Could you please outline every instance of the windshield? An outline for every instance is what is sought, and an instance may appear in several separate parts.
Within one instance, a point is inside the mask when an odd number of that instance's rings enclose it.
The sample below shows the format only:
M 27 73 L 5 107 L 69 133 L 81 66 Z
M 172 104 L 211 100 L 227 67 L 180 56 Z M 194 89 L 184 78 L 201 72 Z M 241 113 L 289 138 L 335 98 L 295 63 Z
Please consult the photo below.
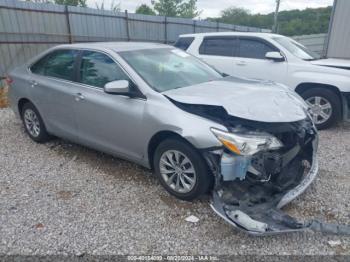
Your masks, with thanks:
M 285 48 L 290 52 L 297 57 L 301 59 L 310 61 L 311 60 L 315 60 L 320 59 L 320 55 L 317 54 L 307 49 L 306 47 L 301 44 L 297 42 L 292 39 L 285 37 L 273 37 L 273 39 Z
M 151 49 L 132 51 L 127 51 L 119 53 L 126 62 L 155 90 L 161 92 L 173 89 L 202 83 L 214 80 L 222 77 L 219 73 L 209 66 L 183 51 L 178 49 L 164 48 L 160 48 L 158 49 Z

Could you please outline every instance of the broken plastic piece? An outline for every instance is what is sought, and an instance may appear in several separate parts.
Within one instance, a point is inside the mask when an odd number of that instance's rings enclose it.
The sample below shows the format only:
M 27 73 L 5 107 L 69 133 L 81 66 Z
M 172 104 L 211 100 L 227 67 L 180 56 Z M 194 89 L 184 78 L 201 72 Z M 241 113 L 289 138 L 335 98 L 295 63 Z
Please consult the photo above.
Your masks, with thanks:
M 259 232 L 266 232 L 268 227 L 269 226 L 265 223 L 260 222 L 253 219 L 246 214 L 239 210 L 234 210 L 236 211 L 230 211 L 228 212 L 228 216 L 236 223 L 241 226 L 250 231 Z
M 312 230 L 318 232 L 326 233 L 327 234 L 346 235 L 350 235 L 350 227 L 349 225 L 333 224 L 321 222 L 316 220 L 313 220 L 307 223 L 307 227 Z
M 193 215 L 188 216 L 185 220 L 185 221 L 193 223 L 197 223 L 199 220 L 199 218 Z
M 332 240 L 328 241 L 328 244 L 332 247 L 338 246 L 341 245 L 341 241 L 339 240 Z

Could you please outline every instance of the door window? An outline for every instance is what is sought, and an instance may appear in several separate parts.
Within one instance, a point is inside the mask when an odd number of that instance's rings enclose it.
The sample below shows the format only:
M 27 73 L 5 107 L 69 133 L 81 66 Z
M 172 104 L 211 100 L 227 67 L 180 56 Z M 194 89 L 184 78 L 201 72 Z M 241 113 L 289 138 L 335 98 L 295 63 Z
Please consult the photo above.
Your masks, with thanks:
M 253 39 L 240 39 L 239 44 L 239 50 L 238 57 L 248 58 L 261 59 L 265 59 L 265 56 L 267 52 L 279 51 L 277 50 L 271 46 L 259 40 Z
M 225 56 L 230 56 L 230 57 L 234 56 L 236 48 L 237 42 L 237 40 L 233 38 L 227 38 L 219 37 L 221 38 L 216 37 L 212 37 L 210 38 L 204 38 L 204 39 L 199 49 L 199 53 L 202 54 L 208 55 Z
M 187 50 L 189 46 L 190 46 L 194 39 L 194 37 L 182 37 L 178 39 L 174 45 L 174 46 L 183 50 Z
M 105 85 L 107 83 L 118 80 L 129 80 L 128 76 L 124 72 L 110 57 L 102 53 L 93 51 L 84 51 L 82 55 L 81 65 L 80 70 L 80 82 L 88 85 L 103 88 Z
M 31 72 L 36 74 L 53 77 L 67 80 L 74 81 L 74 68 L 75 60 L 77 56 L 77 51 L 73 50 L 67 50 L 56 50 L 50 53 L 31 66 Z

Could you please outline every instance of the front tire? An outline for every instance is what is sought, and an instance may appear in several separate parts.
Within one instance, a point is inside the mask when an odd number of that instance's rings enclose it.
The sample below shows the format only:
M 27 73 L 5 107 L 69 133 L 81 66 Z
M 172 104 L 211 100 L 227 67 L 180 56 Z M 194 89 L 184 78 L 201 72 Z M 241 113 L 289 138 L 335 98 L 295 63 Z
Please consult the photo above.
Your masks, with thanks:
M 25 129 L 30 138 L 36 142 L 41 143 L 47 142 L 50 138 L 50 136 L 47 131 L 41 116 L 36 108 L 32 103 L 28 102 L 23 105 L 21 112 L 21 116 L 24 126 Z
M 154 160 L 154 170 L 161 184 L 169 193 L 182 200 L 191 201 L 208 192 L 213 178 L 209 171 L 204 159 L 193 146 L 179 139 L 167 139 L 160 143 L 155 151 Z
M 307 90 L 301 94 L 304 99 L 311 109 L 311 114 L 314 122 L 316 126 L 319 130 L 325 129 L 330 127 L 337 123 L 341 117 L 341 103 L 340 99 L 337 94 L 329 90 L 322 88 L 314 88 Z

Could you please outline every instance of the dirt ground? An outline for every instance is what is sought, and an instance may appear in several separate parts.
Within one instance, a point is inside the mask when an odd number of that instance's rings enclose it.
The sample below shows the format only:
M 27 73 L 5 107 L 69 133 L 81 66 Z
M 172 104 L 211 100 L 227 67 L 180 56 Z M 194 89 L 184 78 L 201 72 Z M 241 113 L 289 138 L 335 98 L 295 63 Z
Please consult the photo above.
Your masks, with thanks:
M 149 171 L 134 164 L 58 139 L 45 144 L 36 144 L 25 134 L 22 125 L 10 109 L 1 109 L 0 117 L 0 254 L 78 254 L 178 254 L 245 255 L 249 254 L 290 255 L 350 255 L 350 237 L 342 237 L 310 232 L 296 233 L 265 237 L 252 237 L 235 230 L 212 211 L 209 206 L 209 196 L 192 203 L 180 201 L 166 193 L 155 178 Z M 350 223 L 349 209 L 350 191 L 350 126 L 341 124 L 339 127 L 320 132 L 320 145 L 319 149 L 320 171 L 316 180 L 304 194 L 284 208 L 288 213 L 301 219 L 317 218 L 330 222 Z M 199 222 L 193 224 L 184 220 L 190 215 L 199 217 Z

